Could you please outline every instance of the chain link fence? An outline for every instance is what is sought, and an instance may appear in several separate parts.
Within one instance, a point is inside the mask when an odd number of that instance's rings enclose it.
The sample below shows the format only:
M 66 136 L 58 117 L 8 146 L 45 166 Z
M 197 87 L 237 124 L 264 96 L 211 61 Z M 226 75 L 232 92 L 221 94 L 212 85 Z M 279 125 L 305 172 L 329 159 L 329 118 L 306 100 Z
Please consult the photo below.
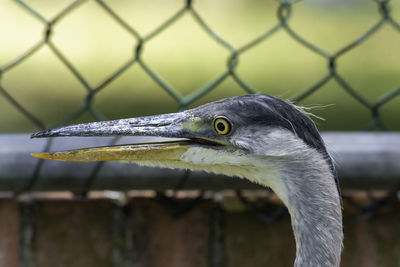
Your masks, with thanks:
M 86 90 L 84 104 L 67 117 L 59 121 L 56 125 L 63 125 L 71 123 L 85 112 L 89 112 L 96 120 L 107 120 L 106 116 L 93 106 L 93 102 L 97 94 L 135 64 L 141 67 L 149 77 L 153 80 L 179 104 L 179 109 L 182 110 L 192 103 L 218 87 L 223 81 L 230 77 L 247 93 L 256 93 L 261 91 L 251 86 L 236 70 L 242 54 L 263 42 L 267 42 L 273 36 L 281 31 L 285 32 L 296 42 L 323 58 L 326 62 L 326 74 L 291 100 L 296 103 L 300 102 L 320 89 L 330 80 L 335 80 L 351 97 L 370 110 L 371 118 L 370 122 L 365 126 L 364 130 L 372 130 L 377 128 L 381 130 L 389 131 L 390 127 L 382 118 L 379 108 L 400 95 L 400 87 L 395 88 L 379 97 L 372 103 L 348 83 L 337 70 L 337 62 L 339 58 L 356 48 L 373 36 L 385 25 L 389 25 L 400 34 L 400 23 L 392 17 L 390 1 L 382 0 L 376 0 L 376 6 L 379 17 L 378 21 L 357 38 L 334 52 L 330 52 L 312 43 L 295 31 L 292 27 L 290 21 L 293 9 L 298 1 L 281 0 L 276 11 L 277 21 L 273 27 L 266 29 L 264 33 L 238 48 L 227 41 L 211 28 L 195 8 L 193 1 L 185 1 L 179 9 L 172 16 L 146 35 L 142 35 L 115 12 L 109 4 L 101 0 L 93 1 L 135 39 L 137 44 L 131 57 L 121 66 L 97 85 L 92 85 L 69 60 L 67 55 L 63 53 L 52 40 L 58 23 L 77 10 L 88 1 L 73 1 L 51 19 L 47 19 L 25 1 L 15 0 L 16 5 L 44 25 L 43 35 L 42 39 L 12 61 L 0 66 L 0 91 L 3 97 L 8 101 L 22 114 L 27 118 L 39 129 L 45 129 L 49 127 L 47 123 L 38 118 L 16 99 L 12 95 L 1 83 L 1 78 L 5 77 L 9 71 L 28 60 L 43 47 L 47 46 L 57 58 L 74 76 Z M 142 57 L 144 47 L 155 37 L 168 30 L 173 23 L 179 20 L 187 13 L 191 15 L 192 19 L 204 30 L 210 38 L 229 52 L 225 70 L 209 83 L 187 95 L 183 95 L 150 66 Z M 80 195 L 85 197 L 103 163 L 99 163 L 88 178 Z M 43 161 L 39 161 L 30 181 L 20 192 L 30 191 L 34 186 L 41 168 Z M 377 207 L 386 202 L 386 200 L 374 201 L 359 209 L 369 214 L 372 208 Z M 238 193 L 241 199 L 252 208 L 252 204 L 248 202 Z M 166 199 L 165 195 L 159 192 L 158 199 Z M 49 140 L 45 150 L 49 150 L 51 146 L 51 140 Z M 397 191 L 393 191 L 387 198 L 393 198 Z M 185 175 L 182 179 L 182 185 L 189 176 Z M 179 210 L 173 213 L 181 213 Z M 177 189 L 183 187 L 178 185 Z
M 245 93 L 255 93 L 263 91 L 253 86 L 237 72 L 241 56 L 246 52 L 269 40 L 278 33 L 283 32 L 289 36 L 292 41 L 302 46 L 324 60 L 326 64 L 326 73 L 290 100 L 296 103 L 300 103 L 318 91 L 330 81 L 335 81 L 346 93 L 348 97 L 353 99 L 370 111 L 370 119 L 363 130 L 378 130 L 389 131 L 393 128 L 383 119 L 380 109 L 400 95 L 400 85 L 380 95 L 373 101 L 369 100 L 348 82 L 338 70 L 338 60 L 369 40 L 373 36 L 377 35 L 384 26 L 390 26 L 400 37 L 400 23 L 392 14 L 391 6 L 392 2 L 387 0 L 375 0 L 377 19 L 376 23 L 367 28 L 365 32 L 336 51 L 331 52 L 315 44 L 294 29 L 291 22 L 292 14 L 299 1 L 285 0 L 278 1 L 276 12 L 276 24 L 266 29 L 263 33 L 238 48 L 219 35 L 196 8 L 196 1 L 188 0 L 184 1 L 174 14 L 146 35 L 141 34 L 130 24 L 121 17 L 106 1 L 100 0 L 93 1 L 112 19 L 131 36 L 136 44 L 130 57 L 110 75 L 97 84 L 92 84 L 88 80 L 69 59 L 68 54 L 64 53 L 53 40 L 59 23 L 78 10 L 88 2 L 83 0 L 73 1 L 66 7 L 50 19 L 45 18 L 42 14 L 30 5 L 28 1 L 15 0 L 15 7 L 21 9 L 43 25 L 43 37 L 23 53 L 9 62 L 0 62 L 0 95 L 40 130 L 50 127 L 49 123 L 40 119 L 15 97 L 10 89 L 3 85 L 3 80 L 10 71 L 27 61 L 43 47 L 47 47 L 85 89 L 84 100 L 81 106 L 52 126 L 58 126 L 72 123 L 88 111 L 96 120 L 104 120 L 109 119 L 93 105 L 97 95 L 133 66 L 138 66 L 163 90 L 178 104 L 179 110 L 183 110 L 196 101 L 217 88 L 230 77 Z M 190 15 L 192 20 L 207 34 L 208 38 L 228 52 L 225 69 L 205 85 L 192 91 L 188 95 L 183 94 L 151 66 L 143 57 L 144 49 L 156 37 L 169 30 L 171 26 L 186 14 Z M 354 221 L 370 217 L 377 209 L 389 203 L 398 201 L 398 188 L 377 196 L 371 192 L 368 196 L 369 201 L 360 203 L 354 200 L 351 194 L 344 194 L 344 201 L 359 211 Z M 176 202 L 174 197 L 180 189 L 184 187 L 185 181 L 191 178 L 188 171 L 176 187 L 175 193 L 168 195 L 163 192 L 157 192 L 155 198 L 168 210 L 175 216 L 181 215 L 197 205 L 202 200 L 204 193 L 199 191 L 198 195 L 184 205 Z M 254 212 L 259 218 L 268 223 L 274 222 L 286 214 L 286 208 L 280 207 L 271 209 L 271 203 L 264 197 L 253 202 L 244 196 L 243 192 L 237 191 L 237 196 L 248 209 Z M 100 161 L 87 178 L 81 191 L 75 195 L 84 198 L 90 190 L 91 185 L 104 164 Z M 29 182 L 16 195 L 31 191 L 36 183 L 43 164 L 41 159 L 35 169 Z M 22 249 L 25 266 L 29 266 L 32 241 L 28 234 L 22 241 Z M 30 218 L 31 210 L 28 206 L 23 207 L 21 215 L 25 220 L 25 225 L 28 230 L 33 226 Z M 52 141 L 48 139 L 45 152 L 51 148 Z M 216 217 L 220 217 L 220 209 L 216 207 Z M 111 143 L 118 141 L 114 139 Z
M 377 128 L 383 130 L 390 130 L 390 126 L 386 124 L 381 115 L 380 108 L 400 94 L 400 87 L 395 88 L 379 97 L 374 101 L 370 101 L 349 84 L 337 70 L 337 63 L 338 59 L 358 47 L 380 31 L 384 25 L 390 25 L 395 31 L 400 32 L 400 24 L 391 16 L 390 1 L 376 1 L 378 17 L 378 21 L 357 38 L 334 52 L 330 52 L 312 43 L 295 31 L 291 26 L 290 20 L 297 1 L 280 1 L 277 10 L 277 23 L 272 28 L 266 29 L 264 33 L 240 47 L 236 47 L 218 35 L 207 23 L 197 11 L 192 1 L 187 1 L 178 9 L 174 15 L 146 35 L 142 35 L 126 22 L 104 1 L 98 0 L 96 3 L 121 27 L 128 32 L 137 43 L 132 56 L 121 66 L 97 85 L 92 85 L 69 60 L 67 55 L 63 53 L 52 40 L 57 24 L 77 10 L 88 1 L 74 1 L 51 19 L 47 19 L 26 2 L 22 1 L 14 1 L 17 5 L 34 18 L 43 24 L 44 30 L 42 39 L 12 61 L 0 66 L 0 77 L 6 76 L 7 72 L 28 60 L 43 47 L 47 46 L 58 59 L 74 76 L 86 90 L 84 104 L 67 117 L 62 119 L 57 125 L 70 123 L 87 111 L 99 120 L 106 120 L 106 116 L 93 106 L 93 102 L 97 94 L 125 72 L 133 65 L 139 65 L 148 75 L 152 79 L 179 104 L 179 110 L 184 109 L 192 103 L 218 87 L 223 81 L 230 77 L 247 93 L 254 93 L 261 92 L 260 88 L 254 88 L 236 71 L 241 55 L 247 51 L 268 40 L 280 31 L 284 31 L 296 42 L 321 57 L 326 61 L 327 74 L 322 77 L 299 94 L 291 99 L 295 103 L 300 102 L 314 93 L 331 80 L 335 80 L 352 98 L 370 110 L 371 120 L 365 127 L 365 131 Z M 188 12 L 194 20 L 208 35 L 214 41 L 229 52 L 227 60 L 226 69 L 206 85 L 193 91 L 188 95 L 184 96 L 149 65 L 142 57 L 144 47 L 157 36 L 168 30 L 171 25 L 182 18 Z M 11 104 L 36 125 L 38 129 L 44 129 L 49 126 L 33 114 L 16 99 L 12 95 L 7 89 L 2 86 L 0 81 L 0 92 Z

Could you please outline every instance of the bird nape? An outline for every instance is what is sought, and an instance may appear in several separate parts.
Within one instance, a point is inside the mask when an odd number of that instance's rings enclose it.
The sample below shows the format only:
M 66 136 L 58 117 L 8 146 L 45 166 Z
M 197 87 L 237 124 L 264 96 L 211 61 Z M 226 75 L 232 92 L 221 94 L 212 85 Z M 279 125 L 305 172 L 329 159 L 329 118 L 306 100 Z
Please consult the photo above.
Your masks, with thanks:
M 295 266 L 339 266 L 343 238 L 340 193 L 333 163 L 317 130 L 311 121 L 295 105 L 270 96 L 257 94 L 233 97 L 206 104 L 183 112 L 144 117 L 87 123 L 51 129 L 33 134 L 31 138 L 66 136 L 151 136 L 182 138 L 176 141 L 110 146 L 57 152 L 31 154 L 36 157 L 55 160 L 84 162 L 114 160 L 133 162 L 141 165 L 198 170 L 245 178 L 251 181 L 271 188 L 281 199 L 287 207 L 291 216 L 292 226 L 296 243 L 296 253 Z

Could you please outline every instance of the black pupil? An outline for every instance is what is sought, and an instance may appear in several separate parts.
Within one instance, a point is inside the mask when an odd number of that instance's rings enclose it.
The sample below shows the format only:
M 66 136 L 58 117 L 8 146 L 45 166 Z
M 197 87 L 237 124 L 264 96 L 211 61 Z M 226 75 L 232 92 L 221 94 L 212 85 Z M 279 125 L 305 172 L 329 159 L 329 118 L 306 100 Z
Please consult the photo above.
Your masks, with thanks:
M 217 127 L 219 131 L 223 132 L 225 129 L 225 125 L 223 123 L 219 122 L 218 124 L 217 122 Z

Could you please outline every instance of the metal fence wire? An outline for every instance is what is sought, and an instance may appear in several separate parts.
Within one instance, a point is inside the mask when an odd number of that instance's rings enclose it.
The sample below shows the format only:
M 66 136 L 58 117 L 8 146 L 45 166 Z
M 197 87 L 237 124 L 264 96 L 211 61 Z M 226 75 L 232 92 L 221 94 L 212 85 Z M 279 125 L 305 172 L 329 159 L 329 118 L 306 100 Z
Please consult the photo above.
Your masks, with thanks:
M 24 1 L 20 0 L 14 1 L 28 13 L 43 24 L 44 30 L 42 39 L 22 54 L 10 62 L 0 67 L 0 93 L 17 109 L 40 129 L 46 128 L 46 124 L 28 110 L 1 85 L 1 78 L 9 71 L 25 61 L 44 46 L 48 47 L 54 54 L 71 72 L 87 91 L 84 103 L 80 108 L 58 123 L 61 124 L 69 123 L 87 111 L 100 121 L 107 118 L 92 105 L 97 94 L 134 64 L 138 65 L 163 89 L 178 103 L 181 110 L 200 98 L 214 89 L 230 76 L 245 91 L 249 93 L 256 93 L 260 90 L 251 86 L 236 72 L 240 57 L 243 53 L 253 48 L 262 42 L 267 42 L 271 36 L 280 31 L 285 31 L 293 40 L 326 60 L 327 74 L 292 99 L 293 102 L 299 102 L 314 93 L 330 80 L 335 80 L 350 96 L 371 111 L 371 120 L 364 130 L 378 128 L 382 130 L 390 130 L 389 126 L 384 122 L 380 114 L 380 108 L 385 104 L 400 94 L 400 87 L 395 88 L 371 102 L 353 88 L 337 71 L 337 62 L 339 58 L 365 42 L 387 24 L 400 33 L 400 23 L 391 16 L 390 0 L 375 0 L 380 17 L 378 21 L 356 39 L 351 41 L 340 49 L 332 53 L 316 45 L 304 38 L 291 27 L 290 22 L 292 11 L 297 1 L 289 0 L 280 0 L 277 10 L 277 23 L 272 27 L 268 29 L 261 35 L 240 47 L 235 47 L 217 34 L 195 9 L 191 0 L 186 0 L 180 9 L 172 16 L 148 34 L 143 36 L 125 21 L 105 2 L 101 0 L 94 0 L 101 8 L 137 41 L 132 57 L 97 85 L 92 85 L 88 81 L 68 59 L 68 56 L 63 53 L 52 40 L 54 31 L 58 23 L 79 8 L 87 0 L 80 0 L 74 1 L 50 20 L 46 18 Z M 155 37 L 168 29 L 175 22 L 182 18 L 186 13 L 190 14 L 195 22 L 207 33 L 209 37 L 230 53 L 225 70 L 216 78 L 203 87 L 199 88 L 188 95 L 183 95 L 145 62 L 142 56 L 143 48 Z
M 57 24 L 78 9 L 87 0 L 78 0 L 74 1 L 50 20 L 46 18 L 26 2 L 19 0 L 14 2 L 27 13 L 43 24 L 44 29 L 42 39 L 12 61 L 0 66 L 0 94 L 22 114 L 36 125 L 37 129 L 45 129 L 48 125 L 38 118 L 16 99 L 12 95 L 2 84 L 2 78 L 11 70 L 24 62 L 39 51 L 42 47 L 47 46 L 53 53 L 85 88 L 86 92 L 84 104 L 67 117 L 63 119 L 57 124 L 61 125 L 70 123 L 87 111 L 98 120 L 108 119 L 92 105 L 96 95 L 135 64 L 141 67 L 148 76 L 152 79 L 178 103 L 181 110 L 216 88 L 230 76 L 246 93 L 257 93 L 258 89 L 253 87 L 236 71 L 242 54 L 263 42 L 267 42 L 274 35 L 281 31 L 286 32 L 293 40 L 324 59 L 326 63 L 326 74 L 291 100 L 298 103 L 313 94 L 329 81 L 334 80 L 349 96 L 357 101 L 370 111 L 371 119 L 364 130 L 378 129 L 389 132 L 390 128 L 381 117 L 380 108 L 400 94 L 400 86 L 381 96 L 371 102 L 351 86 L 337 71 L 337 63 L 338 59 L 363 43 L 376 34 L 385 25 L 389 25 L 400 34 L 400 23 L 393 18 L 389 0 L 375 0 L 377 9 L 378 21 L 356 39 L 351 41 L 335 52 L 330 52 L 316 45 L 309 41 L 291 27 L 291 15 L 297 0 L 281 0 L 276 11 L 277 21 L 273 27 L 266 29 L 264 33 L 240 47 L 235 47 L 216 33 L 203 18 L 196 9 L 192 0 L 186 0 L 173 16 L 166 20 L 147 35 L 142 35 L 124 20 L 103 0 L 94 0 L 106 13 L 135 39 L 137 43 L 132 56 L 109 76 L 104 78 L 98 85 L 90 84 L 53 41 Z M 146 62 L 142 56 L 144 47 L 155 37 L 168 29 L 175 22 L 181 19 L 188 12 L 192 18 L 208 35 L 214 41 L 229 52 L 225 70 L 205 86 L 198 88 L 188 95 L 183 95 L 150 66 Z M 255 211 L 264 221 L 269 222 L 275 221 L 286 212 L 281 209 L 271 211 L 250 201 L 238 191 L 238 196 L 249 209 Z M 371 197 L 371 202 L 365 206 L 355 203 L 345 196 L 345 200 L 359 209 L 362 216 L 367 217 L 375 209 L 396 198 L 397 189 L 382 198 L 378 199 Z M 173 214 L 180 215 L 198 203 L 203 193 L 183 207 L 178 205 L 163 193 L 159 191 L 156 198 Z M 99 163 L 88 178 L 82 191 L 76 195 L 84 197 L 90 189 L 92 183 L 103 164 Z M 39 161 L 31 179 L 19 193 L 29 192 L 34 186 L 44 161 Z M 181 189 L 186 179 L 190 178 L 188 172 L 182 179 L 176 190 Z M 45 151 L 49 150 L 51 143 L 49 139 Z

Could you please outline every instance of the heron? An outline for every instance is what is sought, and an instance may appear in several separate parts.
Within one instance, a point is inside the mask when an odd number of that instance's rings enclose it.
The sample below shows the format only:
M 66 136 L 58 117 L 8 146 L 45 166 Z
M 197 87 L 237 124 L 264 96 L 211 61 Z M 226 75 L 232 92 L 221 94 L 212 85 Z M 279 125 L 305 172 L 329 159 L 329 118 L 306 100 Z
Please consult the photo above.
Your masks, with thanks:
M 304 110 L 289 102 L 265 94 L 252 94 L 227 98 L 181 112 L 108 121 L 93 122 L 55 128 L 33 134 L 31 138 L 67 136 L 153 136 L 175 138 L 169 141 L 84 148 L 65 151 L 36 153 L 31 155 L 39 158 L 56 160 L 84 162 L 117 160 L 136 163 L 140 165 L 203 171 L 243 178 L 272 189 L 288 209 L 296 244 L 296 257 L 294 263 L 295 267 L 326 266 L 339 266 L 343 240 L 342 219 L 342 210 L 339 185 L 333 161 L 316 127 Z

